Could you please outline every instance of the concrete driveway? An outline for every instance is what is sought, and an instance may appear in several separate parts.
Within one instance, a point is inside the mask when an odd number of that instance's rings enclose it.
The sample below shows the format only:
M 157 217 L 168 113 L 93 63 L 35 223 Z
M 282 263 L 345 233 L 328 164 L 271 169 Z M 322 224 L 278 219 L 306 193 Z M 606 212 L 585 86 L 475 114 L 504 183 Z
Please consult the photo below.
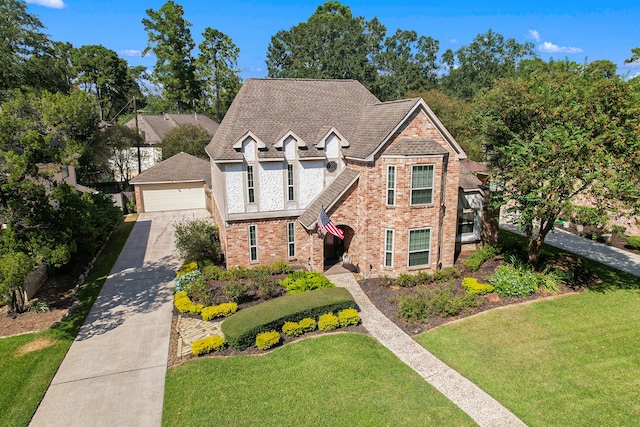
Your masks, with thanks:
M 174 224 L 179 221 L 210 216 L 206 210 L 141 214 L 77 337 L 62 363 L 29 426 L 160 426 L 161 422 L 166 368 L 172 313 L 172 281 L 180 263 L 174 249 Z

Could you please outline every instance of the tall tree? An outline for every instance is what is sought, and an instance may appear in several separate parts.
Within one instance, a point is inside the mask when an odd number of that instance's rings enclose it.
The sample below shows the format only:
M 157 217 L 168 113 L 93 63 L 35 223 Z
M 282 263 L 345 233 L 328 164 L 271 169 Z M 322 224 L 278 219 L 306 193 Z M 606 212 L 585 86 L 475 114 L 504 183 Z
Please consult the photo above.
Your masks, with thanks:
M 376 18 L 366 22 L 363 17 L 354 17 L 349 7 L 334 1 L 328 1 L 318 7 L 308 20 L 293 27 L 287 31 L 281 30 L 272 37 L 267 54 L 268 77 L 357 79 L 370 89 L 377 78 L 376 68 L 373 64 L 373 57 L 379 53 L 386 29 Z
M 191 24 L 183 17 L 184 11 L 182 6 L 171 1 L 167 1 L 157 12 L 152 9 L 145 10 L 148 17 L 141 20 L 148 35 L 148 46 L 144 49 L 143 55 L 152 50 L 156 57 L 156 64 L 151 75 L 153 81 L 161 85 L 164 92 L 168 98 L 177 102 L 178 113 L 182 113 L 184 102 L 190 102 L 199 98 L 200 89 L 195 74 L 195 63 L 191 52 L 195 46 L 189 28 Z
M 127 61 L 118 57 L 117 53 L 100 45 L 85 45 L 73 50 L 71 60 L 76 77 L 76 83 L 87 92 L 95 95 L 99 108 L 100 120 L 106 120 L 118 111 L 112 110 L 121 108 L 127 101 L 127 92 L 129 81 Z
M 526 58 L 535 58 L 534 45 L 529 42 L 522 44 L 511 38 L 505 40 L 503 36 L 489 29 L 486 33 L 477 35 L 468 46 L 463 46 L 454 52 L 449 48 L 442 56 L 443 62 L 448 66 L 449 72 L 441 78 L 441 87 L 444 92 L 450 95 L 469 100 L 480 90 L 484 88 L 490 88 L 495 80 L 512 75 L 516 72 L 519 62 Z
M 205 159 L 209 159 L 204 149 L 211 140 L 211 136 L 207 130 L 198 125 L 191 123 L 185 123 L 170 129 L 165 135 L 160 145 L 162 152 L 162 156 L 163 160 L 167 159 L 178 153 L 183 152 Z
M 217 122 L 220 122 L 240 88 L 241 81 L 238 75 L 237 64 L 239 49 L 232 41 L 230 37 L 215 29 L 207 27 L 203 33 L 203 40 L 199 45 L 200 54 L 196 60 L 198 75 L 202 82 L 204 99 L 213 103 Z
M 521 215 L 519 224 L 529 240 L 529 257 L 535 267 L 539 260 L 540 250 L 547 234 L 553 229 L 554 222 L 577 195 L 584 195 L 599 203 L 603 209 L 625 201 L 637 205 L 640 198 L 640 185 L 637 171 L 640 166 L 640 125 L 637 119 L 640 108 L 638 93 L 633 91 L 629 83 L 616 76 L 603 76 L 601 66 L 591 67 L 565 62 L 540 63 L 528 64 L 527 72 L 515 77 L 498 80 L 493 88 L 479 96 L 476 105 L 478 113 L 482 120 L 490 166 L 502 190 L 496 197 L 498 203 L 511 202 Z
M 439 49 L 439 42 L 430 37 L 420 36 L 414 31 L 402 30 L 398 29 L 394 35 L 387 37 L 384 41 L 382 50 L 375 58 L 378 68 L 379 76 L 373 88 L 373 92 L 382 100 L 393 100 L 402 98 L 410 91 L 424 90 L 434 88 L 437 83 L 437 53 Z
M 640 62 L 640 47 L 636 47 L 631 49 L 632 53 L 631 57 L 625 60 L 625 63 L 628 64 Z
M 28 83 L 25 79 L 25 65 L 30 56 L 46 52 L 51 48 L 51 44 L 47 36 L 41 33 L 43 26 L 39 19 L 26 11 L 27 6 L 23 1 L 13 0 L 3 0 L 0 4 L 0 101 L 2 98 L 2 94 L 9 89 L 20 87 Z

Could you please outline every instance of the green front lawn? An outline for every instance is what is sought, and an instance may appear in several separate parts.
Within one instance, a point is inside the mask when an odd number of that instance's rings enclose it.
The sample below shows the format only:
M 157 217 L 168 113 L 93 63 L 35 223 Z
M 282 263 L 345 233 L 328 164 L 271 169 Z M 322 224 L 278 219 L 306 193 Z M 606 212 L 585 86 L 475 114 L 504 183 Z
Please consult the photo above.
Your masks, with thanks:
M 590 261 L 585 261 L 587 268 L 597 273 L 604 281 L 595 289 L 539 302 L 492 311 L 429 331 L 417 337 L 417 341 L 431 352 L 493 396 L 530 426 L 617 426 L 636 425 L 640 417 L 640 278 L 632 276 Z
M 224 425 L 229 426 L 325 426 L 329 425 L 414 426 L 455 426 L 476 425 L 471 419 L 373 338 L 363 334 L 341 333 L 307 339 L 285 346 L 263 356 L 249 356 L 202 358 L 169 369 L 166 379 L 163 425 L 168 426 Z
M 130 221 L 123 224 L 116 230 L 94 266 L 85 283 L 77 293 L 80 303 L 74 314 L 53 328 L 43 332 L 0 339 L 0 426 L 27 426 L 69 348 L 80 328 L 128 237 L 135 223 L 135 217 L 129 217 Z M 25 345 L 35 344 L 48 340 L 52 345 L 21 355 L 17 354 Z

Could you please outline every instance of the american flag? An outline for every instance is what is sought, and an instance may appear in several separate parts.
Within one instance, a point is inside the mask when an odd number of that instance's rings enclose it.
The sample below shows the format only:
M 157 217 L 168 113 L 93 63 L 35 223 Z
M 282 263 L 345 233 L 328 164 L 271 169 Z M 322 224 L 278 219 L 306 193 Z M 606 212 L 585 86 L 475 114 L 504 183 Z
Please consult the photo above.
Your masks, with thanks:
M 344 239 L 344 231 L 336 227 L 327 214 L 323 207 L 321 208 L 318 219 L 318 226 L 322 229 L 331 234 L 339 238 L 340 239 Z

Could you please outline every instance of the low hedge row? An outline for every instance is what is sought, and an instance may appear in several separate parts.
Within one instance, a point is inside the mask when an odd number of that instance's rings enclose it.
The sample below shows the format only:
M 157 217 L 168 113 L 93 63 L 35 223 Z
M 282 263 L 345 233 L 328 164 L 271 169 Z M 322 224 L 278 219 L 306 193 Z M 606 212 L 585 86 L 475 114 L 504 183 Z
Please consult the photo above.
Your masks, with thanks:
M 221 325 L 222 331 L 230 346 L 238 350 L 243 350 L 255 344 L 256 335 L 273 330 L 281 330 L 285 322 L 294 321 L 303 318 L 316 318 L 328 312 L 337 312 L 349 308 L 356 308 L 355 300 L 345 288 L 326 288 L 292 295 L 288 295 L 268 301 L 262 304 L 247 308 L 236 313 L 226 319 Z

